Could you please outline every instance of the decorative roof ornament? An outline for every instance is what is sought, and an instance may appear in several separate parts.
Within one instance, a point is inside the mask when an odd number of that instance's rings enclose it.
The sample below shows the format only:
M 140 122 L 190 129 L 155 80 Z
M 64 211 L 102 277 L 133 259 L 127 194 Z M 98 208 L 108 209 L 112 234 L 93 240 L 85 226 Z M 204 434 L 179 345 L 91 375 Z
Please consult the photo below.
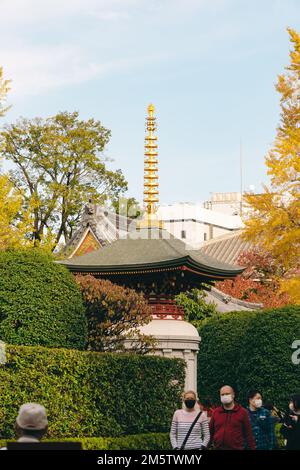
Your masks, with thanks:
M 158 164 L 157 137 L 155 134 L 157 127 L 156 122 L 156 118 L 154 114 L 155 108 L 153 104 L 149 104 L 147 109 L 146 126 L 145 148 L 144 171 L 144 197 L 145 213 L 143 219 L 139 221 L 138 226 L 140 228 L 163 228 L 162 221 L 159 221 L 157 217 L 157 205 L 159 201 Z

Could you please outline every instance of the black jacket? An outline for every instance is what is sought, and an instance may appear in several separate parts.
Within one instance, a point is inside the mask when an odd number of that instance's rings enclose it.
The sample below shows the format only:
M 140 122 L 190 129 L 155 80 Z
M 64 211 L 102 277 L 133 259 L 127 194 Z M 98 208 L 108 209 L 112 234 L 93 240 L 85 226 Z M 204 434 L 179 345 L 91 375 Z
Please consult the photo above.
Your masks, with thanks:
M 283 424 L 280 431 L 283 436 L 287 441 L 286 450 L 300 450 L 300 415 L 293 412 L 294 411 L 290 411 L 286 413 L 283 422 Z M 294 415 L 298 417 L 297 423 L 290 417 Z

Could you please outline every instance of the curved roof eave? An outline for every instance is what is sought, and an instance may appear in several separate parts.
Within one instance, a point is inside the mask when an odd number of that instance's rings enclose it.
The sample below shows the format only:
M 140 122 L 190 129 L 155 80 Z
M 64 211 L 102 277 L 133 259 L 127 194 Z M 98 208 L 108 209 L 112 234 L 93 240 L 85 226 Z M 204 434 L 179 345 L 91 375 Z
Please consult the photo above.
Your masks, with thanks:
M 113 265 L 110 266 L 92 265 L 63 264 L 73 272 L 86 272 L 93 273 L 97 272 L 102 274 L 116 274 L 140 272 L 143 271 L 150 272 L 153 270 L 171 270 L 172 268 L 176 268 L 190 271 L 196 274 L 211 277 L 219 276 L 223 278 L 233 277 L 243 272 L 244 268 L 239 266 L 223 266 L 219 268 L 206 265 L 198 262 L 188 255 L 188 256 L 183 257 L 171 260 L 165 260 L 161 262 L 158 262 L 143 264 Z

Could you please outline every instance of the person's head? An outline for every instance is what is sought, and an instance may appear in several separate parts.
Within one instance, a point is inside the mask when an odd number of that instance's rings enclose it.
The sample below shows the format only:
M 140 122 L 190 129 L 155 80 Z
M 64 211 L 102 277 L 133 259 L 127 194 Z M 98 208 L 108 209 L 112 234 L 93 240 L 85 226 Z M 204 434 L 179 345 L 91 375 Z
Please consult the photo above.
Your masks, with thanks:
M 259 390 L 250 390 L 248 394 L 248 400 L 249 404 L 252 408 L 257 409 L 261 408 L 263 403 L 262 400 L 262 396 Z
M 193 410 L 197 401 L 197 396 L 195 392 L 190 390 L 188 391 L 186 391 L 183 395 L 183 400 L 185 407 L 189 410 Z
M 212 407 L 212 403 L 210 399 L 203 399 L 202 398 L 201 403 L 205 409 L 210 409 Z
M 199 407 L 200 411 L 202 411 L 202 412 L 206 410 L 207 408 L 203 400 L 199 400 L 198 398 L 197 403 Z
M 44 406 L 40 405 L 36 403 L 26 403 L 21 406 L 17 417 L 15 426 L 16 432 L 19 437 L 24 435 L 34 437 L 40 440 L 46 433 L 48 429 L 48 424 L 46 411 Z
M 300 412 L 300 395 L 298 394 L 293 394 L 290 399 L 289 408 L 293 411 Z
M 271 401 L 266 401 L 265 403 L 264 401 L 264 406 L 267 410 L 272 411 L 274 410 L 274 403 Z
M 222 404 L 226 406 L 226 405 L 229 406 L 233 404 L 234 402 L 235 397 L 235 393 L 233 387 L 226 385 L 220 389 L 220 399 Z

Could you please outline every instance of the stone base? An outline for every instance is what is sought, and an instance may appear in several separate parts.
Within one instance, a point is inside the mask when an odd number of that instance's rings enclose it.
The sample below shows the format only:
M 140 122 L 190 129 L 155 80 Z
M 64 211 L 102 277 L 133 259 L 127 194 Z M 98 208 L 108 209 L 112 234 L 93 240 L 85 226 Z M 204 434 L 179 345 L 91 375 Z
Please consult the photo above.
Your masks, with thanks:
M 152 320 L 149 324 L 140 328 L 141 333 L 153 336 L 157 342 L 155 349 L 151 354 L 164 357 L 185 359 L 186 367 L 185 390 L 192 390 L 197 392 L 197 356 L 201 339 L 195 327 L 189 323 L 181 320 Z M 126 340 L 125 344 L 127 349 L 132 349 L 133 340 Z

